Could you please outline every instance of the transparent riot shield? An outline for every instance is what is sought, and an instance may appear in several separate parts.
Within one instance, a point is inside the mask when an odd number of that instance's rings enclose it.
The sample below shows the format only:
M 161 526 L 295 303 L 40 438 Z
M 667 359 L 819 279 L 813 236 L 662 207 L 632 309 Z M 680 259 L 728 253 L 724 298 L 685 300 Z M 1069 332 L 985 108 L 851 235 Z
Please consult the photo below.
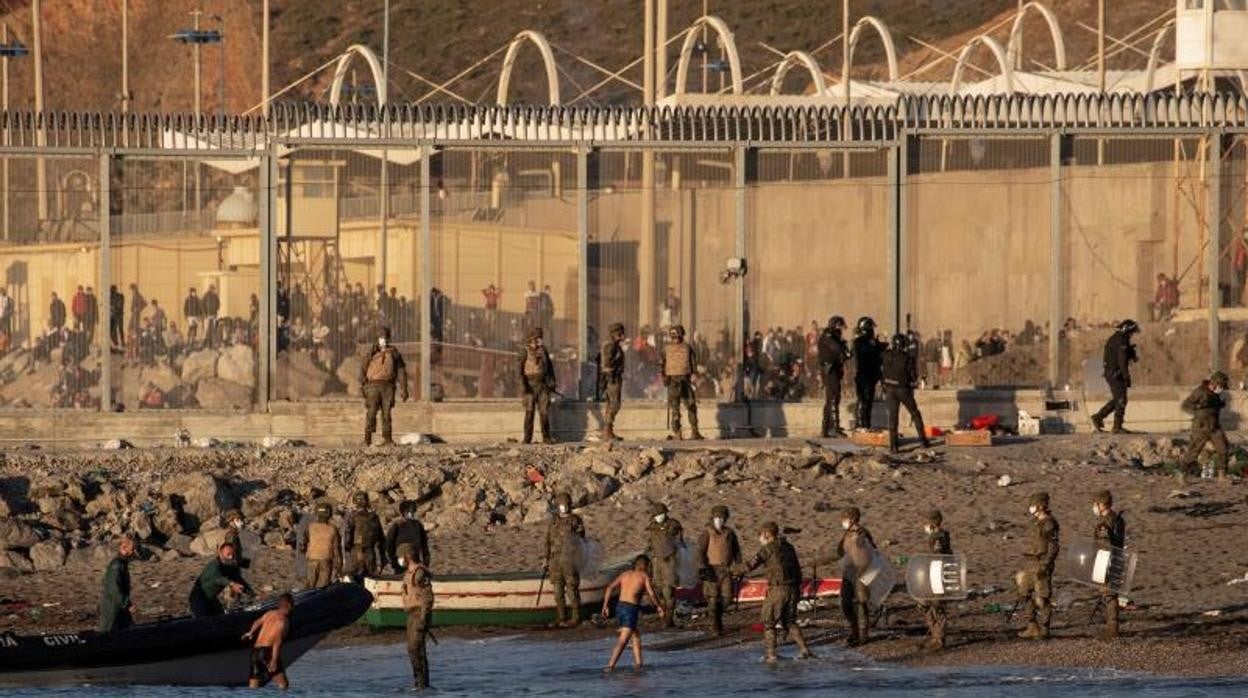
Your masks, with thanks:
M 961 600 L 968 596 L 967 579 L 966 556 L 959 554 L 953 555 L 918 554 L 910 557 L 906 567 L 906 582 L 907 592 L 918 601 Z
M 881 606 L 896 584 L 897 578 L 896 571 L 891 562 L 879 550 L 874 550 L 870 566 L 859 575 L 859 580 L 868 587 L 871 606 L 877 607 Z M 844 576 L 844 567 L 848 561 L 848 557 L 842 559 L 842 573 Z
M 1090 539 L 1081 539 L 1065 546 L 1062 573 L 1064 577 L 1074 582 L 1099 589 L 1107 588 L 1116 594 L 1126 596 L 1130 591 L 1137 562 L 1137 555 L 1133 552 L 1111 546 L 1107 543 Z

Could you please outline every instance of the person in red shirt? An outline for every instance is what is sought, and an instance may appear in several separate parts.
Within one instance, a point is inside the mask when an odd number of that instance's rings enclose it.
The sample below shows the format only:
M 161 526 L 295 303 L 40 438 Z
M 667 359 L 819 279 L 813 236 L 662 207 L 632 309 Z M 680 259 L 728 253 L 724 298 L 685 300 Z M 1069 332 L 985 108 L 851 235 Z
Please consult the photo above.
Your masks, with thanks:
M 71 300 L 71 310 L 75 323 L 75 329 L 81 330 L 86 324 L 87 317 L 89 310 L 89 302 L 83 286 L 79 285 L 74 295 Z

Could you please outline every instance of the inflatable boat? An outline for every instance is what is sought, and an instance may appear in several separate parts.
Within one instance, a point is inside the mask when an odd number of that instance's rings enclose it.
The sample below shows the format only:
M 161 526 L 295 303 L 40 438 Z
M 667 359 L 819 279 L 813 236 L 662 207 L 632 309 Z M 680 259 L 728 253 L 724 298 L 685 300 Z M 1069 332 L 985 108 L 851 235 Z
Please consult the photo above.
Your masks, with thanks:
M 240 639 L 260 615 L 274 607 L 271 600 L 219 616 L 203 618 L 180 618 L 109 633 L 86 632 L 22 636 L 7 634 L 0 635 L 0 687 L 108 685 L 241 686 L 247 685 L 251 644 Z M 283 646 L 282 659 L 287 668 L 332 631 L 356 622 L 372 604 L 372 596 L 360 585 L 338 583 L 322 589 L 296 593 L 288 636 Z

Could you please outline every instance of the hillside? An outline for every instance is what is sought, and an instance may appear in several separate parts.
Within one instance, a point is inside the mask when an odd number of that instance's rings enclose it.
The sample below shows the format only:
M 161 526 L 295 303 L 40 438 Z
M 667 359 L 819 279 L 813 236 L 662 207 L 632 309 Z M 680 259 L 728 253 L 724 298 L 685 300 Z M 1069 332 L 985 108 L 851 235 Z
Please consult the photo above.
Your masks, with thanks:
M 411 72 L 433 82 L 444 82 L 502 47 L 522 28 L 542 31 L 556 47 L 566 102 L 604 76 L 571 56 L 575 55 L 616 71 L 640 55 L 642 43 L 641 0 L 392 0 L 392 101 L 425 99 L 430 87 Z M 231 112 L 249 109 L 260 100 L 261 0 L 130 0 L 130 79 L 134 110 L 183 111 L 191 109 L 193 90 L 191 49 L 168 38 L 174 31 L 191 25 L 190 9 L 204 8 L 203 27 L 215 29 L 214 13 L 224 18 L 226 105 Z M 120 28 L 121 0 L 43 0 L 47 104 L 49 108 L 107 110 L 120 108 Z M 273 90 L 289 84 L 328 61 L 352 43 L 365 43 L 380 51 L 383 0 L 273 0 Z M 905 74 L 928 62 L 941 51 L 955 52 L 967 39 L 986 30 L 1003 39 L 1019 0 L 852 0 L 853 17 L 869 14 L 882 18 L 893 30 Z M 815 49 L 840 33 L 840 3 L 832 0 L 708 0 L 711 12 L 723 18 L 733 29 L 748 75 L 767 69 L 778 57 L 770 50 Z M 1072 64 L 1088 62 L 1095 51 L 1096 35 L 1078 23 L 1094 27 L 1096 0 L 1049 0 L 1065 30 Z M 1122 36 L 1174 6 L 1170 0 L 1114 0 L 1107 25 L 1111 36 Z M 526 47 L 517 63 L 513 100 L 544 102 L 546 89 L 536 51 Z M 492 101 L 502 56 L 500 52 L 454 85 L 455 93 L 470 101 Z M 10 61 L 10 95 L 14 109 L 32 105 L 32 60 L 26 58 Z M 209 45 L 203 53 L 203 102 L 206 112 L 219 108 L 220 52 Z M 0 8 L 13 36 L 31 45 L 29 0 L 2 0 Z M 1037 14 L 1028 21 L 1025 36 L 1029 58 L 1048 63 L 1052 55 L 1046 27 Z M 857 51 L 855 75 L 882 75 L 882 45 L 868 34 Z M 670 30 L 675 35 L 702 12 L 700 0 L 672 0 Z M 328 68 L 282 97 L 299 100 L 324 98 L 331 77 Z M 597 102 L 626 103 L 640 100 L 637 91 L 616 83 L 593 96 Z M 839 43 L 815 54 L 828 73 L 840 75 Z M 1130 51 L 1111 60 L 1110 67 L 1140 67 L 1146 58 Z M 948 75 L 949 63 L 914 78 L 939 79 Z M 367 83 L 367 71 L 360 62 L 351 78 Z M 639 67 L 625 74 L 639 83 Z M 792 71 L 794 89 L 805 78 Z M 987 68 L 985 55 L 975 61 Z

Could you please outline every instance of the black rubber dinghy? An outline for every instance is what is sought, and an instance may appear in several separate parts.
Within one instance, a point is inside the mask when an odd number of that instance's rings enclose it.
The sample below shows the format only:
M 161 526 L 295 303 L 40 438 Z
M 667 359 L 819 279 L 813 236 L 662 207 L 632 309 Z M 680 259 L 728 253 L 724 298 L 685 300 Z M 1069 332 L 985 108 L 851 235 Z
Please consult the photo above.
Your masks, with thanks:
M 189 617 L 136 626 L 121 632 L 107 633 L 87 632 L 28 636 L 0 635 L 0 687 L 110 685 L 245 686 L 248 678 L 251 644 L 240 639 L 260 615 L 275 606 L 272 600 L 219 616 L 198 619 Z M 360 585 L 337 583 L 325 588 L 296 593 L 289 631 L 281 654 L 287 668 L 332 631 L 356 622 L 370 606 L 373 596 Z

